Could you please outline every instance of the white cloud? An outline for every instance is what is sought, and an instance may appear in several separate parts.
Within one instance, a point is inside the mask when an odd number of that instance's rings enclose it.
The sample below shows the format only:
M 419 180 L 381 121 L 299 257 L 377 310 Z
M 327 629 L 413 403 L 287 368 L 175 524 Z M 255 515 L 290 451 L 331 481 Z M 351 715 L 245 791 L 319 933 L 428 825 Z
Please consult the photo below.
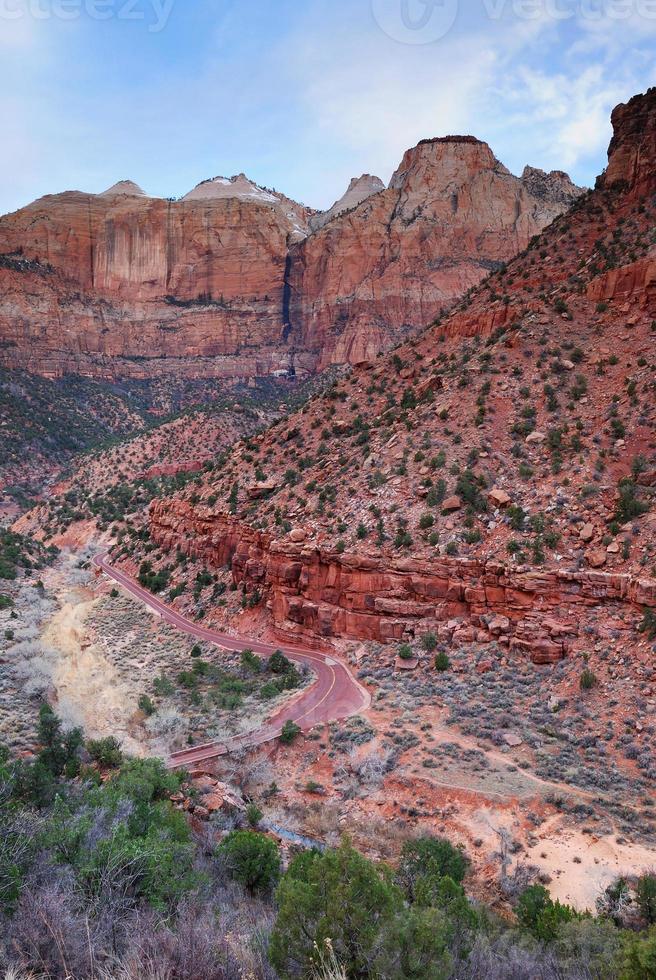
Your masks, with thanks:
M 497 21 L 482 17 L 476 4 L 463 0 L 456 28 L 436 44 L 409 46 L 393 41 L 376 26 L 368 0 L 313 0 L 294 6 L 292 21 L 284 20 L 285 0 L 281 0 L 280 34 L 271 34 L 276 17 L 258 17 L 258 3 L 218 5 L 208 0 L 207 47 L 195 36 L 180 43 L 181 62 L 173 60 L 175 23 L 161 36 L 111 34 L 123 61 L 116 72 L 111 42 L 98 60 L 98 34 L 93 35 L 92 53 L 85 48 L 85 37 L 28 19 L 0 24 L 0 118 L 4 151 L 0 159 L 0 211 L 64 187 L 98 190 L 128 176 L 156 194 L 182 194 L 204 177 L 241 171 L 316 206 L 327 206 L 343 192 L 350 177 L 370 170 L 387 181 L 407 148 L 423 138 L 451 133 L 471 133 L 488 141 L 501 160 L 517 173 L 526 164 L 572 170 L 579 181 L 591 181 L 603 165 L 612 107 L 656 79 L 651 40 L 656 21 L 559 23 L 545 16 L 532 21 L 510 16 Z M 138 71 L 139 43 L 151 60 L 146 71 Z M 134 67 L 120 46 L 134 44 Z M 184 23 L 187 16 L 179 5 L 175 15 Z M 194 43 L 205 53 L 193 61 Z

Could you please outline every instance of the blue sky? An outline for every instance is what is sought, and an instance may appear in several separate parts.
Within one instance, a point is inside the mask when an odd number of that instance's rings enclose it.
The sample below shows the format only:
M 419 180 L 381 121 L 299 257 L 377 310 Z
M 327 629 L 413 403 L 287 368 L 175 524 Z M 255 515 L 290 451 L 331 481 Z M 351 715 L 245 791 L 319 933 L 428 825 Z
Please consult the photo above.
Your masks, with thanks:
M 251 0 L 0 0 L 0 123 L 3 135 L 0 159 L 0 213 L 8 212 L 43 194 L 69 189 L 99 192 L 117 180 L 130 177 L 154 195 L 181 196 L 203 178 L 240 172 L 316 207 L 328 207 L 354 175 L 371 171 L 387 181 L 407 148 L 423 138 L 451 133 L 471 133 L 489 142 L 499 158 L 516 173 L 526 165 L 567 169 L 580 183 L 591 183 L 605 165 L 611 107 L 656 82 L 656 0 Z

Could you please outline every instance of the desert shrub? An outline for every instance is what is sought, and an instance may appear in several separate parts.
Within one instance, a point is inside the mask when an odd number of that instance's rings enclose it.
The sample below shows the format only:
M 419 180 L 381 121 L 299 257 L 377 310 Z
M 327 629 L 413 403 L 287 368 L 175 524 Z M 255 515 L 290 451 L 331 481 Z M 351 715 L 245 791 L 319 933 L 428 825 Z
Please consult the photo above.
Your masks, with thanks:
M 243 668 L 251 672 L 256 674 L 261 672 L 263 665 L 259 657 L 252 652 L 249 648 L 242 651 L 240 659 Z
M 656 927 L 648 933 L 639 936 L 627 935 L 623 952 L 620 960 L 621 964 L 621 971 L 619 975 L 622 980 L 652 980 L 656 975 Z
M 656 639 L 656 611 L 650 608 L 645 609 L 643 620 L 640 627 L 640 631 L 646 634 L 650 640 Z
M 441 651 L 437 653 L 434 661 L 435 669 L 439 672 L 447 672 L 451 667 L 451 662 L 445 651 Z
M 142 695 L 139 699 L 138 704 L 139 709 L 148 717 L 152 716 L 156 710 L 155 706 L 150 698 L 146 695 Z
M 116 738 L 112 736 L 97 740 L 91 740 L 87 741 L 86 746 L 88 752 L 92 759 L 100 765 L 109 768 L 117 768 L 121 766 L 123 761 L 123 755 L 119 743 Z
M 517 917 L 522 926 L 532 933 L 537 938 L 544 941 L 550 941 L 556 938 L 561 926 L 576 919 L 578 915 L 571 907 L 552 900 L 547 889 L 540 885 L 531 885 L 520 897 L 516 910 Z
M 429 878 L 435 880 L 447 877 L 458 885 L 464 880 L 470 865 L 469 859 L 461 848 L 455 847 L 445 838 L 435 837 L 426 835 L 404 843 L 397 876 L 399 883 L 410 900 L 415 900 L 419 880 Z
M 615 520 L 621 524 L 625 524 L 646 513 L 649 509 L 649 504 L 638 497 L 636 484 L 631 479 L 623 479 L 619 485 L 619 496 L 615 518 Z
M 438 640 L 434 633 L 431 632 L 426 634 L 422 637 L 421 644 L 425 651 L 429 653 L 433 653 L 437 646 Z
M 226 867 L 231 876 L 248 890 L 252 894 L 256 892 L 265 892 L 273 888 L 279 879 L 281 864 L 278 848 L 273 840 L 261 834 L 250 831 L 235 831 L 230 833 L 218 848 L 217 853 L 225 862 Z
M 651 873 L 642 876 L 639 880 L 637 885 L 636 892 L 637 904 L 641 915 L 645 922 L 650 925 L 656 925 L 656 873 Z
M 288 745 L 294 742 L 301 732 L 300 727 L 294 722 L 289 720 L 284 723 L 280 737 L 282 744 Z
M 579 681 L 581 690 L 584 691 L 589 691 L 595 688 L 598 684 L 598 678 L 589 668 L 585 668 L 582 673 Z
M 276 893 L 278 913 L 271 939 L 270 955 L 273 965 L 286 977 L 299 968 L 303 975 L 309 975 L 316 948 L 322 948 L 329 939 L 339 961 L 344 967 L 348 976 L 367 977 L 374 975 L 376 957 L 384 930 L 391 925 L 396 911 L 401 905 L 401 896 L 385 866 L 376 866 L 356 851 L 347 840 L 339 848 L 324 853 L 306 852 L 293 860 Z

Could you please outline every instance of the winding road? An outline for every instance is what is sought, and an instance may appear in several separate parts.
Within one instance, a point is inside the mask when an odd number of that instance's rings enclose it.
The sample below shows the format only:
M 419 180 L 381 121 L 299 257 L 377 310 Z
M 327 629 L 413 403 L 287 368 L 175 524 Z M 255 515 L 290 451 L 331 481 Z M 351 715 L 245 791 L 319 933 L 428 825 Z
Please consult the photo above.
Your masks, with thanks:
M 210 761 L 237 749 L 255 747 L 273 741 L 280 736 L 284 722 L 293 721 L 305 732 L 317 726 L 350 717 L 369 707 L 370 695 L 356 680 L 346 665 L 333 656 L 293 646 L 279 644 L 274 645 L 245 637 L 220 633 L 203 627 L 187 619 L 143 588 L 131 577 L 110 565 L 105 554 L 99 554 L 92 561 L 93 566 L 108 576 L 134 597 L 146 604 L 166 622 L 194 638 L 212 643 L 226 650 L 239 651 L 248 648 L 260 656 L 267 657 L 279 649 L 292 661 L 298 665 L 309 667 L 316 676 L 315 682 L 268 720 L 264 726 L 221 743 L 213 743 L 197 746 L 172 754 L 168 763 L 171 768 L 187 767 Z

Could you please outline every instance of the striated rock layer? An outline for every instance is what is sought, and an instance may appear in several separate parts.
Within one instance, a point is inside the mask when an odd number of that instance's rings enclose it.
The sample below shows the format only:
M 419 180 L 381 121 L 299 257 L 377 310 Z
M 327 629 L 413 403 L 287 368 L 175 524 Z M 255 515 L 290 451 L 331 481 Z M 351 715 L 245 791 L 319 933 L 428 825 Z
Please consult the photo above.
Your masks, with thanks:
M 652 619 L 643 610 L 656 608 L 656 411 L 654 361 L 656 302 L 653 233 L 656 207 L 648 175 L 656 172 L 656 148 L 650 142 L 656 111 L 656 89 L 613 114 L 616 127 L 607 172 L 598 185 L 448 316 L 377 362 L 354 370 L 262 436 L 235 447 L 230 457 L 197 485 L 154 505 L 150 517 L 152 538 L 165 552 L 179 548 L 213 569 L 227 566 L 249 593 L 266 595 L 275 626 L 307 638 L 329 636 L 385 641 L 432 631 L 457 642 L 498 640 L 542 663 L 563 657 L 570 643 L 577 656 L 619 641 L 628 658 L 639 648 L 651 658 Z M 359 206 L 368 209 L 388 191 Z M 652 168 L 644 166 L 644 154 L 652 154 Z
M 315 354 L 322 368 L 332 363 L 372 361 L 404 334 L 433 320 L 455 300 L 527 246 L 529 241 L 575 200 L 581 193 L 564 174 L 547 175 L 529 168 L 519 180 L 497 160 L 488 145 L 470 137 L 450 137 L 423 142 L 407 152 L 388 189 L 369 197 L 357 209 L 329 223 L 293 251 L 291 275 L 291 332 L 296 347 Z
M 499 264 L 509 259 L 573 200 L 578 192 L 563 174 L 516 179 L 497 161 L 488 146 L 468 137 L 425 142 L 407 153 L 388 189 L 368 174 L 352 183 L 343 199 L 321 216 L 276 192 L 259 187 L 243 175 L 204 181 L 179 202 L 150 198 L 132 181 L 121 181 L 100 196 L 71 192 L 44 198 L 0 220 L 0 364 L 53 376 L 74 372 L 91 376 L 147 378 L 169 373 L 192 377 L 250 378 L 282 371 L 309 374 L 334 363 L 357 363 L 374 357 L 408 331 L 422 326 Z
M 310 544 L 277 541 L 230 516 L 206 506 L 192 507 L 188 502 L 179 500 L 154 502 L 150 511 L 151 539 L 168 551 L 179 551 L 214 568 L 230 565 L 235 583 L 266 590 L 275 627 L 308 640 L 318 637 L 336 637 L 383 642 L 399 641 L 433 628 L 440 637 L 463 641 L 486 640 L 493 638 L 540 664 L 556 662 L 566 654 L 571 637 L 577 635 L 587 612 L 613 602 L 656 608 L 656 580 L 595 571 L 525 570 L 493 560 L 440 557 L 436 560 L 396 559 L 391 564 L 382 556 L 328 552 Z
M 289 366 L 289 356 L 280 343 L 286 261 L 289 239 L 295 235 L 299 215 L 258 199 L 200 197 L 184 203 L 117 193 L 95 196 L 71 192 L 45 198 L 0 221 L 0 351 L 2 363 L 54 376 L 73 371 L 89 375 L 146 377 L 166 371 L 194 376 L 252 377 Z

